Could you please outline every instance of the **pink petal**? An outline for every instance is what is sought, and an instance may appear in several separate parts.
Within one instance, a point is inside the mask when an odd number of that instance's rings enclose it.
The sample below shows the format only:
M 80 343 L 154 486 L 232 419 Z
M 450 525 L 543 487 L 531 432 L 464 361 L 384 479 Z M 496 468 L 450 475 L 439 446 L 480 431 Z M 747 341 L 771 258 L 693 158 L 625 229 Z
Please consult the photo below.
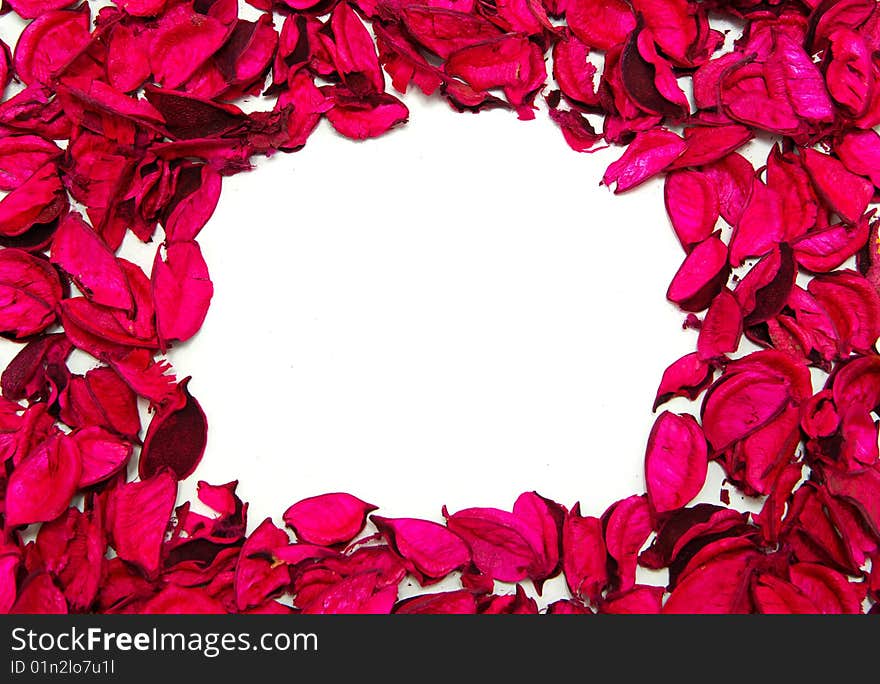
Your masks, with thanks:
M 149 577 L 154 577 L 159 570 L 162 545 L 174 506 L 177 493 L 176 479 L 170 471 L 164 470 L 146 480 L 122 484 L 111 490 L 108 500 L 106 518 L 111 543 L 120 558 L 137 566 Z
M 699 172 L 683 170 L 669 173 L 666 177 L 664 191 L 666 209 L 676 235 L 685 250 L 689 250 L 709 237 L 712 233 L 719 216 L 719 205 L 716 187 L 709 177 Z
M 857 223 L 864 213 L 874 194 L 874 189 L 871 183 L 863 178 L 852 173 L 838 160 L 809 148 L 804 148 L 802 157 L 805 167 L 811 178 L 817 193 L 823 201 L 845 221 L 851 224 Z
M 293 529 L 299 539 L 307 543 L 328 546 L 351 541 L 364 527 L 367 514 L 377 508 L 347 493 L 330 493 L 301 500 L 288 508 L 283 516 L 285 523 Z
M 195 470 L 205 451 L 207 440 L 207 419 L 199 403 L 189 392 L 187 387 L 188 377 L 179 384 L 182 398 L 178 405 L 171 405 L 154 415 L 145 437 L 139 464 L 139 474 L 142 479 L 150 478 L 156 473 L 162 471 L 173 473 L 178 480 L 185 479 Z
M 699 426 L 692 416 L 664 412 L 656 420 L 649 437 L 645 460 L 645 475 L 649 502 L 653 510 L 660 513 L 681 508 L 697 495 L 702 488 L 706 477 L 708 465 L 706 440 Z
M 38 445 L 16 466 L 9 478 L 6 490 L 5 511 L 6 528 L 53 520 L 66 510 L 77 488 L 81 472 L 80 456 L 73 441 L 62 434 L 56 434 Z
M 713 375 L 711 366 L 700 358 L 700 353 L 694 352 L 684 356 L 671 364 L 664 372 L 655 399 L 653 410 L 655 411 L 662 404 L 676 396 L 683 396 L 693 400 L 712 382 Z
M 195 241 L 168 243 L 164 261 L 157 249 L 151 276 L 153 296 L 155 302 L 157 331 L 161 340 L 166 343 L 171 340 L 185 341 L 195 335 L 201 327 L 207 314 L 213 292 L 213 286 L 201 250 Z
M 568 587 L 574 596 L 596 601 L 604 588 L 608 581 L 607 566 L 607 554 L 602 531 L 602 523 L 598 518 L 581 516 L 579 503 L 575 505 L 566 517 L 563 528 L 563 568 Z
M 447 527 L 466 542 L 470 548 L 475 566 L 483 573 L 499 581 L 514 582 L 525 579 L 538 560 L 537 552 L 529 540 L 533 535 L 525 523 L 511 513 L 496 509 L 484 508 L 472 508 L 460 511 L 452 515 L 444 514 L 447 519 Z
M 711 236 L 696 246 L 687 256 L 673 278 L 667 291 L 667 298 L 685 311 L 700 311 L 707 308 L 726 283 L 730 272 L 727 247 L 716 234 Z
M 686 150 L 686 143 L 676 134 L 661 127 L 638 134 L 620 158 L 608 166 L 602 182 L 609 186 L 616 182 L 615 194 L 624 192 L 658 174 L 671 165 Z

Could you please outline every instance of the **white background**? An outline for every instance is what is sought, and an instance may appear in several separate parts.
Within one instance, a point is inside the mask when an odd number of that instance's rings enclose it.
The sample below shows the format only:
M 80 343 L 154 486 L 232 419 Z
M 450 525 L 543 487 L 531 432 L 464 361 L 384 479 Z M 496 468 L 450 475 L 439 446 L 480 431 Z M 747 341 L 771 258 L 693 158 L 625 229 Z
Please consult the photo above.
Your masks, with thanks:
M 299 498 L 329 491 L 346 490 L 382 507 L 386 515 L 439 517 L 440 507 L 507 506 L 526 489 L 597 514 L 618 498 L 644 491 L 642 463 L 655 390 L 666 365 L 694 348 L 695 332 L 682 330 L 683 315 L 665 300 L 665 290 L 683 255 L 664 214 L 660 180 L 621 197 L 598 185 L 605 166 L 620 154 L 620 148 L 589 155 L 573 153 L 543 113 L 530 123 L 502 111 L 460 115 L 442 103 L 408 96 L 412 122 L 380 139 L 357 144 L 339 137 L 324 123 L 303 151 L 262 162 L 257 171 L 227 180 L 216 214 L 200 239 L 216 287 L 214 304 L 200 336 L 170 353 L 179 374 L 195 376 L 191 386 L 210 418 L 210 447 L 196 476 L 216 482 L 238 478 L 255 520 L 281 512 Z M 705 492 L 716 502 L 720 484 L 717 477 Z

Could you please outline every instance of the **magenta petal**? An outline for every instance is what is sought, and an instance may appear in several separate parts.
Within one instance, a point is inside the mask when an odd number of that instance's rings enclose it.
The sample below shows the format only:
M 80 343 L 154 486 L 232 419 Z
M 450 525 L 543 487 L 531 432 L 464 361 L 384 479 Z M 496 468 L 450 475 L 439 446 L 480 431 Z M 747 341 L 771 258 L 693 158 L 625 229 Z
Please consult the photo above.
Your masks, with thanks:
M 476 602 L 473 594 L 467 590 L 450 591 L 411 597 L 399 602 L 394 609 L 394 614 L 476 614 Z
M 707 308 L 726 283 L 730 272 L 727 247 L 716 234 L 696 246 L 687 256 L 673 278 L 667 291 L 667 298 L 686 311 L 700 311 Z
M 0 333 L 5 333 L 17 338 L 26 337 L 43 331 L 56 320 L 56 312 L 62 298 L 62 288 L 57 272 L 45 261 L 20 250 L 7 248 L 0 250 Z
M 735 448 L 735 456 L 745 462 L 745 483 L 752 491 L 762 494 L 769 494 L 781 469 L 793 460 L 800 438 L 798 426 L 799 409 L 788 405 L 781 414 L 737 444 Z
M 608 166 L 602 182 L 608 186 L 616 182 L 615 194 L 629 190 L 661 172 L 671 165 L 686 150 L 686 144 L 682 138 L 673 132 L 662 128 L 657 128 L 638 134 L 619 159 Z
M 699 425 L 692 416 L 664 412 L 657 418 L 649 437 L 645 460 L 645 475 L 649 502 L 654 511 L 660 513 L 681 508 L 697 495 L 705 482 L 708 465 L 706 440 Z
M 713 375 L 712 367 L 702 359 L 700 353 L 694 352 L 684 356 L 673 363 L 665 370 L 656 394 L 653 410 L 655 411 L 662 404 L 676 396 L 683 396 L 693 400 L 711 383 Z
M 785 237 L 785 228 L 783 222 L 783 208 L 781 199 L 776 191 L 755 178 L 752 185 L 751 193 L 736 225 L 730 243 L 730 261 L 732 266 L 739 267 L 747 257 L 762 256 Z
M 176 195 L 171 201 L 168 216 L 164 221 L 166 236 L 169 242 L 193 240 L 212 216 L 219 200 L 222 183 L 221 176 L 208 165 L 193 166 L 183 170 L 178 178 L 178 185 Z
M 410 570 L 431 579 L 441 579 L 454 570 L 464 567 L 471 561 L 471 555 L 468 546 L 456 535 L 440 524 L 424 520 L 408 518 L 391 519 L 373 515 L 371 519 L 390 545 L 410 566 Z
M 758 578 L 752 590 L 756 605 L 757 612 L 764 614 L 813 614 L 819 612 L 817 608 L 803 592 L 791 583 L 768 574 L 764 574 Z
M 161 17 L 150 45 L 150 64 L 157 81 L 167 88 L 175 88 L 185 81 L 210 57 L 222 46 L 228 34 L 227 28 L 218 20 L 206 15 L 196 14 L 188 5 L 178 5 Z
M 405 105 L 392 95 L 382 94 L 357 102 L 337 100 L 335 106 L 326 113 L 327 119 L 340 134 L 355 140 L 362 140 L 380 136 L 395 126 L 403 123 L 408 119 L 409 111 Z
M 839 267 L 858 252 L 867 243 L 869 236 L 869 220 L 863 218 L 854 225 L 838 224 L 806 233 L 792 245 L 798 264 L 805 269 L 815 272 L 829 272 Z
M 282 547 L 289 542 L 287 534 L 275 526 L 268 517 L 251 534 L 242 546 L 235 569 L 233 584 L 235 603 L 240 611 L 246 610 L 263 604 L 267 599 L 280 593 L 283 587 L 291 581 L 287 565 L 275 563 L 272 553 L 274 549 Z
M 721 450 L 759 428 L 781 412 L 790 399 L 788 388 L 777 379 L 758 372 L 742 372 L 724 376 L 711 387 L 704 400 L 702 412 L 702 421 L 706 437 L 715 450 Z
M 604 534 L 608 555 L 616 561 L 616 585 L 618 591 L 627 591 L 634 586 L 639 552 L 653 530 L 652 519 L 649 505 L 645 496 L 631 496 L 612 505 L 603 517 L 605 521 L 605 529 Z
M 720 126 L 698 126 L 686 128 L 684 132 L 687 149 L 674 163 L 672 168 L 676 169 L 688 167 L 702 166 L 719 161 L 736 150 L 754 137 L 754 133 L 744 126 L 737 124 L 731 124 Z
M 157 331 L 162 342 L 173 340 L 184 341 L 190 339 L 201 327 L 207 314 L 213 292 L 213 286 L 201 250 L 195 241 L 168 243 L 164 261 L 157 250 L 151 275 L 153 296 L 155 302 Z
M 401 18 L 407 30 L 417 42 L 443 59 L 448 58 L 453 52 L 497 37 L 502 32 L 489 21 L 481 16 L 439 6 L 435 7 L 426 5 L 403 5 L 400 9 Z
M 829 470 L 826 474 L 827 490 L 833 495 L 851 503 L 861 513 L 865 522 L 875 535 L 880 535 L 880 466 L 876 465 L 859 473 L 847 473 L 836 470 Z
M 111 542 L 120 558 L 136 565 L 149 577 L 154 577 L 159 570 L 162 545 L 174 506 L 177 493 L 176 479 L 169 470 L 163 470 L 147 480 L 122 484 L 111 491 L 107 505 L 107 524 Z
M 754 265 L 739 282 L 734 291 L 734 295 L 740 307 L 745 326 L 750 326 L 765 322 L 779 314 L 788 301 L 794 288 L 797 272 L 793 251 L 787 244 L 781 243 L 778 248 L 774 248 Z
M 563 527 L 563 570 L 569 588 L 574 596 L 596 601 L 608 582 L 607 553 L 603 537 L 602 524 L 598 518 L 580 515 L 580 505 L 576 503 L 565 519 Z
M 8 614 L 16 599 L 17 591 L 16 581 L 17 579 L 17 572 L 20 561 L 20 550 L 17 546 L 9 544 L 0 545 L 0 614 Z
M 331 586 L 319 595 L 303 609 L 303 614 L 389 614 L 397 599 L 397 587 L 394 585 L 382 587 L 378 586 L 379 573 L 371 572 L 350 576 Z
M 39 557 L 44 568 L 53 574 L 56 585 L 61 588 L 71 609 L 77 612 L 87 611 L 92 605 L 97 594 L 102 575 L 106 544 L 100 509 L 82 512 L 71 506 L 62 516 L 41 526 L 34 546 L 35 554 Z
M 880 406 L 880 356 L 867 356 L 854 359 L 839 369 L 833 380 L 832 388 L 834 404 L 841 410 L 854 406 L 870 411 L 876 411 Z
M 767 184 L 776 194 L 781 202 L 781 219 L 785 241 L 793 241 L 815 226 L 819 215 L 820 204 L 808 175 L 803 166 L 799 157 L 790 152 L 783 153 L 779 146 L 774 146 L 767 158 Z
M 738 349 L 743 330 L 742 311 L 733 293 L 729 289 L 723 288 L 711 303 L 702 323 L 697 342 L 698 357 L 704 360 L 723 359 Z
M 6 527 L 12 528 L 33 523 L 50 521 L 62 514 L 67 508 L 77 488 L 81 472 L 80 456 L 73 441 L 64 435 L 56 434 L 38 445 L 17 465 L 10 476 L 6 490 L 5 517 Z
M 663 608 L 663 613 L 680 614 L 703 614 L 736 613 L 748 612 L 748 607 L 743 604 L 744 589 L 749 579 L 748 569 L 750 558 L 748 554 L 742 553 L 729 558 L 720 559 L 699 567 L 687 575 L 683 581 L 676 586 Z
M 525 492 L 518 497 L 513 507 L 513 514 L 525 523 L 534 534 L 530 540 L 536 552 L 536 563 L 530 570 L 529 575 L 540 594 L 544 581 L 557 573 L 560 563 L 561 531 L 566 512 L 565 508 L 559 504 L 543 497 L 535 492 Z
M 186 615 L 205 614 L 225 614 L 226 610 L 220 602 L 208 595 L 204 589 L 179 587 L 173 584 L 169 584 L 143 606 L 143 612 L 149 614 L 182 614 Z
M 70 275 L 80 291 L 94 303 L 130 311 L 133 306 L 132 296 L 127 279 L 116 257 L 94 230 L 75 212 L 71 212 L 62 219 L 53 239 L 51 251 L 51 261 L 59 266 Z
M 598 105 L 598 96 L 595 89 L 593 78 L 596 72 L 596 67 L 588 61 L 589 48 L 574 35 L 567 35 L 565 40 L 561 40 L 554 45 L 553 52 L 553 72 L 560 89 L 566 98 L 585 105 Z
M 739 221 L 752 189 L 755 171 L 750 162 L 738 153 L 732 153 L 723 159 L 701 169 L 715 182 L 718 195 L 720 212 L 725 221 L 731 225 L 736 225 Z
M 609 595 L 600 605 L 600 613 L 607 614 L 659 614 L 661 610 L 664 591 L 662 587 L 643 585 L 637 585 L 623 593 Z
M 873 353 L 874 347 L 880 335 L 880 293 L 860 274 L 846 270 L 814 277 L 808 286 L 808 290 L 827 312 L 833 323 L 838 335 L 842 355 L 848 355 L 851 350 L 869 354 Z
M 792 584 L 800 589 L 804 594 L 817 608 L 819 612 L 826 614 L 861 614 L 861 603 L 864 597 L 864 589 L 863 585 L 850 582 L 841 574 L 829 568 L 813 563 L 797 563 L 792 566 L 790 571 Z
M 293 529 L 299 539 L 307 543 L 328 546 L 350 541 L 363 529 L 367 514 L 377 508 L 347 493 L 330 493 L 301 500 L 288 508 L 283 515 L 284 522 Z
M 78 484 L 78 488 L 84 488 L 106 480 L 120 471 L 128 463 L 133 451 L 132 443 L 120 439 L 103 428 L 98 426 L 90 426 L 71 433 L 71 437 L 76 445 L 80 455 L 82 467 Z
M 853 130 L 848 132 L 835 144 L 834 151 L 849 171 L 869 178 L 876 188 L 880 188 L 880 134 L 873 130 Z
M 842 162 L 829 156 L 808 148 L 803 150 L 803 161 L 818 194 L 825 203 L 845 221 L 851 224 L 857 223 L 864 213 L 874 193 L 873 185 L 867 180 L 848 171 Z
M 573 33 L 588 46 L 602 50 L 606 50 L 623 42 L 636 25 L 636 20 L 631 6 L 622 0 L 568 0 L 565 9 L 566 20 Z
M 537 561 L 537 552 L 529 540 L 533 535 L 525 523 L 511 513 L 496 509 L 484 508 L 470 508 L 447 516 L 447 526 L 467 543 L 471 550 L 474 564 L 483 573 L 499 581 L 516 582 L 526 578 Z
M 48 163 L 60 157 L 63 153 L 53 142 L 36 135 L 10 135 L 0 139 L 0 190 L 11 191 L 21 185 Z
M 688 250 L 707 239 L 712 233 L 719 216 L 719 205 L 716 187 L 709 177 L 697 171 L 682 170 L 669 173 L 666 177 L 664 192 L 666 208 L 675 233 L 684 248 Z
M 867 411 L 852 406 L 843 416 L 841 427 L 842 440 L 841 455 L 844 463 L 854 470 L 859 470 L 866 466 L 870 467 L 877 463 L 880 452 L 878 445 L 878 425 Z
M 41 572 L 26 579 L 22 584 L 17 600 L 10 610 L 10 614 L 68 614 L 68 607 L 64 595 L 54 583 L 49 573 Z

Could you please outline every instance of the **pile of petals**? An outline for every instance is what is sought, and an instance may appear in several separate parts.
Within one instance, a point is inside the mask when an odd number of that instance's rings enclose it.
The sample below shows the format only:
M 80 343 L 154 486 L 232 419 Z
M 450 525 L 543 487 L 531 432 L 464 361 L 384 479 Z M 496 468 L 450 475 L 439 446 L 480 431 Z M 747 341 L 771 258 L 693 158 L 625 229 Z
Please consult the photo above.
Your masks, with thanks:
M 880 236 L 872 207 L 880 180 L 880 8 L 875 0 L 728 0 L 249 0 L 118 0 L 98 6 L 67 0 L 7 0 L 24 27 L 15 45 L 0 50 L 0 317 L 0 333 L 20 349 L 0 379 L 0 612 L 534 613 L 545 581 L 567 585 L 567 597 L 550 604 L 547 613 L 856 613 L 880 609 L 880 472 L 877 413 L 880 403 Z M 539 95 L 570 147 L 582 153 L 612 144 L 626 147 L 602 180 L 618 194 L 661 176 L 668 216 L 684 256 L 666 294 L 698 332 L 695 351 L 670 364 L 658 387 L 655 410 L 676 396 L 694 402 L 692 412 L 658 414 L 643 457 L 646 491 L 614 503 L 598 518 L 526 492 L 508 510 L 469 507 L 431 520 L 383 517 L 374 506 L 344 492 L 314 496 L 289 506 L 281 526 L 269 519 L 250 527 L 235 485 L 199 484 L 199 506 L 177 503 L 178 481 L 194 473 L 207 445 L 207 420 L 197 401 L 163 358 L 167 349 L 197 334 L 214 291 L 197 239 L 217 206 L 223 177 L 251 169 L 254 157 L 300 149 L 323 118 L 343 137 L 377 137 L 409 118 L 400 97 L 411 87 L 444 100 L 457 111 L 506 108 L 522 119 L 534 119 Z M 712 460 L 744 494 L 764 499 L 758 515 L 694 501 Z M 147 244 L 163 228 L 150 274 L 116 254 L 128 231 Z M 758 169 L 738 151 L 756 136 L 773 144 Z M 95 359 L 84 375 L 69 368 L 74 349 Z M 150 424 L 142 426 L 137 401 L 150 403 Z M 248 97 L 265 106 L 248 114 L 238 105 Z

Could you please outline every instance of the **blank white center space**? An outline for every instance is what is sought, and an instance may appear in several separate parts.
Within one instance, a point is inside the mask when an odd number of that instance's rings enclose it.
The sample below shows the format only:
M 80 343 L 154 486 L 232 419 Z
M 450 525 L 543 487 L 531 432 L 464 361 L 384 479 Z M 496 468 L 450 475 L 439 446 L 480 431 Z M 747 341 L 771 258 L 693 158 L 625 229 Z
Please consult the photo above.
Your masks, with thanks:
M 666 302 L 663 294 L 683 255 L 665 218 L 660 181 L 621 197 L 598 185 L 605 166 L 622 152 L 619 148 L 588 156 L 572 152 L 543 113 L 530 123 L 500 111 L 465 116 L 417 98 L 411 105 L 411 123 L 378 140 L 358 144 L 342 139 L 323 125 L 300 153 L 276 156 L 252 172 L 226 180 L 220 205 L 200 240 L 215 286 L 215 298 L 202 332 L 170 354 L 179 376 L 193 375 L 191 388 L 207 412 L 210 427 L 207 454 L 184 494 L 193 492 L 196 478 L 216 483 L 237 479 L 254 521 L 280 513 L 297 499 L 330 491 L 348 491 L 381 507 L 386 515 L 440 517 L 440 507 L 509 506 L 519 493 L 530 489 L 569 505 L 580 499 L 585 510 L 598 513 L 616 499 L 643 490 L 642 457 L 653 418 L 650 408 L 663 369 L 693 346 L 693 334 L 681 331 L 683 315 Z

